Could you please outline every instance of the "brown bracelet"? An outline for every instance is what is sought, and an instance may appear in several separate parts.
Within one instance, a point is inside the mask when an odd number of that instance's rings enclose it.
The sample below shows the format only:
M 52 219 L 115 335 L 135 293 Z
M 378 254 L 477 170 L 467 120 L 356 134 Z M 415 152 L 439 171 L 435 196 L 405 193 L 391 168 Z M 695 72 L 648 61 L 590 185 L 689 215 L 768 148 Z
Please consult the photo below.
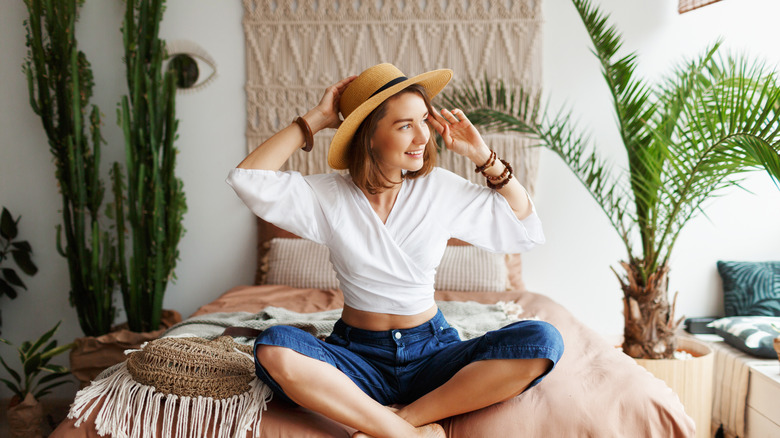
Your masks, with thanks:
M 508 173 L 508 176 L 500 182 L 496 184 L 493 183 L 489 177 L 487 180 L 487 186 L 492 189 L 498 190 L 504 187 L 509 182 L 513 175 L 513 170 L 510 164 L 502 159 L 501 161 L 506 167 L 506 171 L 502 174 L 502 178 L 505 173 Z
M 482 171 L 482 173 L 489 181 L 494 182 L 502 181 L 503 179 L 507 177 L 508 174 L 512 172 L 511 165 L 510 167 L 509 163 L 502 159 L 498 159 L 505 165 L 505 169 L 500 176 L 491 176 Z
M 301 149 L 307 152 L 312 151 L 313 145 L 313 134 L 310 127 L 304 118 L 299 116 L 294 119 L 294 123 L 298 124 L 302 130 L 305 138 L 305 145 Z
M 494 184 L 489 181 L 487 181 L 487 186 L 492 189 L 498 190 L 504 187 L 509 182 L 513 175 L 511 173 L 505 180 L 497 184 Z
M 481 166 L 475 168 L 475 173 L 482 173 L 487 169 L 491 167 L 495 162 L 496 158 L 496 152 L 491 150 L 491 154 L 486 163 Z

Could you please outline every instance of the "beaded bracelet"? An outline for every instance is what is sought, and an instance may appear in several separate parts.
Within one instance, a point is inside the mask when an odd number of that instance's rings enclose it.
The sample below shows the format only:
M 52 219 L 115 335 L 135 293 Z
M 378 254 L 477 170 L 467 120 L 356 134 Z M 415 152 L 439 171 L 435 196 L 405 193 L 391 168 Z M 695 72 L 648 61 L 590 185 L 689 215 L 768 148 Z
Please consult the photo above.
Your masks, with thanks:
M 303 132 L 305 140 L 305 145 L 301 149 L 307 152 L 312 151 L 313 145 L 313 134 L 310 127 L 304 118 L 299 116 L 294 119 L 294 123 L 296 123 L 299 125 Z
M 502 174 L 502 178 L 505 173 L 508 173 L 508 176 L 500 182 L 496 184 L 493 183 L 489 177 L 487 180 L 487 186 L 492 189 L 498 190 L 504 187 L 510 180 L 513 176 L 513 169 L 509 163 L 502 159 L 501 161 L 506 167 L 505 172 Z
M 492 189 L 498 190 L 504 187 L 509 182 L 513 175 L 511 173 L 505 180 L 497 184 L 494 184 L 489 181 L 487 181 L 487 186 Z
M 502 159 L 498 159 L 505 165 L 505 169 L 500 176 L 491 176 L 487 174 L 483 171 L 482 173 L 486 178 L 492 182 L 496 182 L 501 181 L 505 178 L 506 178 L 509 173 L 513 171 L 512 170 L 508 163 L 504 160 Z
M 484 171 L 489 168 L 495 163 L 496 157 L 496 152 L 491 150 L 491 154 L 486 163 L 481 166 L 475 168 L 475 173 L 483 173 L 484 175 Z

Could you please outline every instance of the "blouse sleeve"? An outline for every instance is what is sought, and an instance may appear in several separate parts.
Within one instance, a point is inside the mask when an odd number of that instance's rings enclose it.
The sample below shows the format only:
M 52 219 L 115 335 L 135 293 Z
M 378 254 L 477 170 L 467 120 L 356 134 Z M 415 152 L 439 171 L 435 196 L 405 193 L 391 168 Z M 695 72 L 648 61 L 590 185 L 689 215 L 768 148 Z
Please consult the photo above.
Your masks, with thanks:
M 526 252 L 545 241 L 541 222 L 531 201 L 532 213 L 523 220 L 519 220 L 504 197 L 496 191 L 473 183 L 447 170 L 439 169 L 441 179 L 436 194 L 440 208 L 446 211 L 451 236 L 467 242 L 489 251 L 500 253 L 513 253 Z
M 231 170 L 226 181 L 235 191 L 239 197 L 253 213 L 267 221 L 298 236 L 320 243 L 325 243 L 330 234 L 325 214 L 319 193 L 334 192 L 326 187 L 329 182 L 326 175 L 312 175 L 304 177 L 297 171 L 272 171 L 268 170 L 236 168 Z

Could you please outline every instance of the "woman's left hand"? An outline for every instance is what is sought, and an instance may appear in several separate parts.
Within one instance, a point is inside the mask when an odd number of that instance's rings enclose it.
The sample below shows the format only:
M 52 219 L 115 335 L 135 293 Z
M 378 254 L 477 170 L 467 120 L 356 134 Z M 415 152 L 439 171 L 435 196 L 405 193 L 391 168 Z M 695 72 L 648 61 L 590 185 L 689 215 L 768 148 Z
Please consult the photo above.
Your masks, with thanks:
M 481 148 L 487 148 L 480 134 L 476 128 L 468 119 L 461 109 L 454 109 L 450 111 L 446 109 L 441 109 L 439 114 L 434 109 L 433 117 L 429 118 L 431 125 L 441 136 L 447 148 L 457 154 L 469 157 L 475 156 Z

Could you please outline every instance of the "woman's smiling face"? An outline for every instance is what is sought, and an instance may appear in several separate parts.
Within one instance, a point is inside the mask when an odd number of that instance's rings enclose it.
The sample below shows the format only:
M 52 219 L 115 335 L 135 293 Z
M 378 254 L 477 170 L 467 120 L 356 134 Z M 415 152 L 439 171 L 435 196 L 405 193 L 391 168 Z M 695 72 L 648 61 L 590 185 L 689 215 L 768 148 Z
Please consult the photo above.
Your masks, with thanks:
M 417 92 L 404 92 L 389 99 L 386 104 L 386 115 L 377 122 L 376 129 L 371 140 L 371 147 L 377 162 L 386 176 L 394 180 L 400 180 L 402 170 L 411 171 L 420 170 L 423 165 L 424 153 L 431 135 L 431 129 L 427 122 L 429 111 L 423 98 Z

